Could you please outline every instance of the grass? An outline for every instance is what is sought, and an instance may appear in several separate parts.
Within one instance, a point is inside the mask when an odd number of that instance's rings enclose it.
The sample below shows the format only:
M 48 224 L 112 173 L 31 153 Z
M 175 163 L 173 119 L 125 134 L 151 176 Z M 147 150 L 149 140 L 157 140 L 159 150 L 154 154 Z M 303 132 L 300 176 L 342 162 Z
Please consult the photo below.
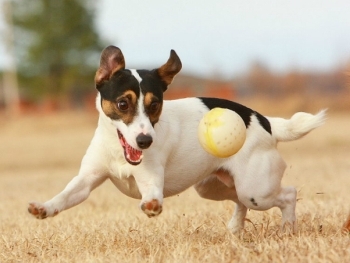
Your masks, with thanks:
M 245 231 L 238 236 L 234 236 L 226 230 L 226 225 L 232 215 L 234 204 L 228 201 L 218 202 L 201 199 L 192 188 L 172 198 L 165 199 L 163 213 L 158 217 L 149 219 L 138 208 L 139 201 L 124 196 L 108 181 L 93 192 L 87 201 L 52 218 L 40 220 L 31 217 L 26 210 L 28 201 L 44 201 L 57 194 L 78 171 L 81 159 L 93 135 L 97 116 L 79 113 L 69 114 L 65 113 L 54 116 L 28 116 L 13 120 L 0 119 L 0 262 L 269 262 L 346 262 L 350 260 L 350 235 L 340 231 L 349 211 L 350 187 L 350 163 L 348 159 L 350 148 L 350 116 L 346 114 L 331 114 L 326 125 L 299 141 L 282 144 L 278 146 L 288 165 L 283 181 L 283 185 L 295 185 L 299 190 L 297 209 L 299 232 L 295 235 L 281 232 L 279 226 L 281 214 L 279 210 L 275 208 L 265 212 L 248 211 Z

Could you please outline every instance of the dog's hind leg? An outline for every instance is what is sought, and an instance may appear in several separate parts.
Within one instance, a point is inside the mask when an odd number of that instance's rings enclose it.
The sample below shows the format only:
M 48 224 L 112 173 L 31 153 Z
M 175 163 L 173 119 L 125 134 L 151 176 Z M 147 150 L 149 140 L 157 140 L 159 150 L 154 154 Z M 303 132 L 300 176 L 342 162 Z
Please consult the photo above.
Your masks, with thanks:
M 34 216 L 39 219 L 43 219 L 47 217 L 51 217 L 56 215 L 60 212 L 67 209 L 72 207 L 86 200 L 89 195 L 91 191 L 101 184 L 108 177 L 100 175 L 100 173 L 88 170 L 81 170 L 79 174 L 70 181 L 63 191 L 54 197 L 50 200 L 42 204 L 37 202 L 30 202 L 29 204 L 28 211 Z
M 241 232 L 239 231 L 243 230 L 246 216 L 247 212 L 247 207 L 246 207 L 240 202 L 236 202 L 236 204 L 233 216 L 232 217 L 228 224 L 228 228 L 231 232 L 235 234 Z
M 282 214 L 282 229 L 290 225 L 294 234 L 296 231 L 296 218 L 295 214 L 296 200 L 296 189 L 293 187 L 281 187 L 281 182 L 286 166 L 284 161 L 276 149 L 271 149 L 261 154 L 260 150 L 252 152 L 249 156 L 249 162 L 244 166 L 239 167 L 236 169 L 234 179 L 238 197 L 240 201 L 248 208 L 260 211 L 264 211 L 274 207 L 280 207 Z
M 283 188 L 282 188 L 279 194 L 275 200 L 275 206 L 279 207 L 281 209 L 282 215 L 282 229 L 285 230 L 285 228 L 290 227 L 292 231 L 294 234 L 297 230 L 296 216 L 295 214 L 296 202 L 297 192 L 295 188 L 293 187 L 285 187 Z
M 236 190 L 234 184 L 233 178 L 224 170 L 220 170 L 205 179 L 199 182 L 195 185 L 195 189 L 202 198 L 219 201 L 224 200 L 230 200 L 235 201 L 236 205 L 234 213 L 231 219 L 228 224 L 228 228 L 231 232 L 235 233 L 239 233 L 244 227 L 244 223 L 247 211 L 247 208 L 238 200 Z

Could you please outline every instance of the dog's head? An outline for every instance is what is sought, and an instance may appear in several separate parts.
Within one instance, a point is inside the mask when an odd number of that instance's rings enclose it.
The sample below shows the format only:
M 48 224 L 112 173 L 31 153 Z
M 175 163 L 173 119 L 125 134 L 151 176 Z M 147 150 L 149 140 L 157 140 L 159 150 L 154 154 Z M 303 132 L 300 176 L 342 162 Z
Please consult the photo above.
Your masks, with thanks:
M 125 64 L 124 57 L 120 49 L 113 46 L 109 46 L 102 51 L 100 62 L 100 66 L 95 75 L 95 81 L 96 87 L 100 94 L 100 108 L 105 116 L 109 118 L 116 131 L 116 136 L 119 136 L 119 140 L 124 150 L 125 159 L 131 164 L 136 165 L 142 161 L 142 150 L 149 148 L 151 145 L 155 136 L 154 126 L 158 121 L 162 110 L 163 98 L 163 93 L 176 75 L 181 69 L 182 65 L 180 60 L 175 51 L 171 50 L 170 56 L 167 62 L 159 68 L 151 70 L 132 70 L 125 69 Z

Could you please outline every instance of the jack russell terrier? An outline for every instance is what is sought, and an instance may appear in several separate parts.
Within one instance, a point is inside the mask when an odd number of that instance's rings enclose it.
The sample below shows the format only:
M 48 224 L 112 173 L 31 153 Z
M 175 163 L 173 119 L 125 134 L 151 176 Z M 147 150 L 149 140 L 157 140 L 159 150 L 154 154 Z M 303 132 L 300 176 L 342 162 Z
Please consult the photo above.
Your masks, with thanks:
M 93 138 L 82 161 L 79 173 L 68 184 L 63 191 L 45 203 L 30 202 L 28 211 L 37 218 L 42 219 L 53 216 L 86 200 L 91 192 L 108 178 L 123 193 L 130 197 L 140 199 L 140 208 L 149 218 L 158 215 L 162 212 L 163 198 L 180 193 L 193 185 L 201 197 L 213 200 L 233 200 L 236 204 L 234 214 L 227 227 L 235 233 L 243 229 L 247 209 L 266 210 L 276 206 L 282 210 L 282 227 L 287 223 L 296 231 L 296 221 L 295 210 L 297 193 L 295 187 L 281 187 L 281 181 L 286 165 L 276 148 L 278 142 L 296 140 L 323 124 L 325 119 L 325 109 L 316 115 L 300 112 L 295 114 L 289 119 L 266 117 L 251 109 L 232 101 L 215 98 L 186 98 L 175 100 L 163 100 L 163 93 L 183 66 L 175 51 L 171 50 L 170 56 L 166 63 L 157 69 L 145 70 L 125 69 L 124 57 L 120 49 L 110 45 L 102 51 L 100 62 L 100 66 L 95 75 L 95 82 L 98 92 L 96 103 L 99 114 L 98 125 Z M 227 158 L 218 158 L 206 152 L 200 144 L 197 135 L 198 124 L 205 113 L 216 107 L 227 108 L 239 114 L 246 126 L 246 141 L 238 153 Z

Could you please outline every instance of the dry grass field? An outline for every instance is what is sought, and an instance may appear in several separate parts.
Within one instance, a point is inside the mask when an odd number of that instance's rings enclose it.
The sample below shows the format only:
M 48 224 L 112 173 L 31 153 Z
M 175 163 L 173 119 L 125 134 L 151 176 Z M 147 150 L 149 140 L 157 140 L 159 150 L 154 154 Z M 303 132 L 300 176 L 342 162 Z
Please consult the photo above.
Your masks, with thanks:
M 279 228 L 281 213 L 275 208 L 265 212 L 248 211 L 246 229 L 240 236 L 235 236 L 226 231 L 226 225 L 232 214 L 235 205 L 230 202 L 217 202 L 201 199 L 192 188 L 177 196 L 165 199 L 163 213 L 158 217 L 149 219 L 138 208 L 139 201 L 124 196 L 108 181 L 94 191 L 83 204 L 61 213 L 56 217 L 38 221 L 27 212 L 27 202 L 32 201 L 45 201 L 57 194 L 78 171 L 80 161 L 93 135 L 98 115 L 89 115 L 81 113 L 62 113 L 55 115 L 21 117 L 15 120 L 9 120 L 4 117 L 0 117 L 0 262 L 221 262 L 350 262 L 350 235 L 341 231 L 341 227 L 345 220 L 350 209 L 350 114 L 334 114 L 330 112 L 327 124 L 301 140 L 278 145 L 288 165 L 283 181 L 283 185 L 295 185 L 299 191 L 297 209 L 299 228 L 298 234 L 282 233 Z

